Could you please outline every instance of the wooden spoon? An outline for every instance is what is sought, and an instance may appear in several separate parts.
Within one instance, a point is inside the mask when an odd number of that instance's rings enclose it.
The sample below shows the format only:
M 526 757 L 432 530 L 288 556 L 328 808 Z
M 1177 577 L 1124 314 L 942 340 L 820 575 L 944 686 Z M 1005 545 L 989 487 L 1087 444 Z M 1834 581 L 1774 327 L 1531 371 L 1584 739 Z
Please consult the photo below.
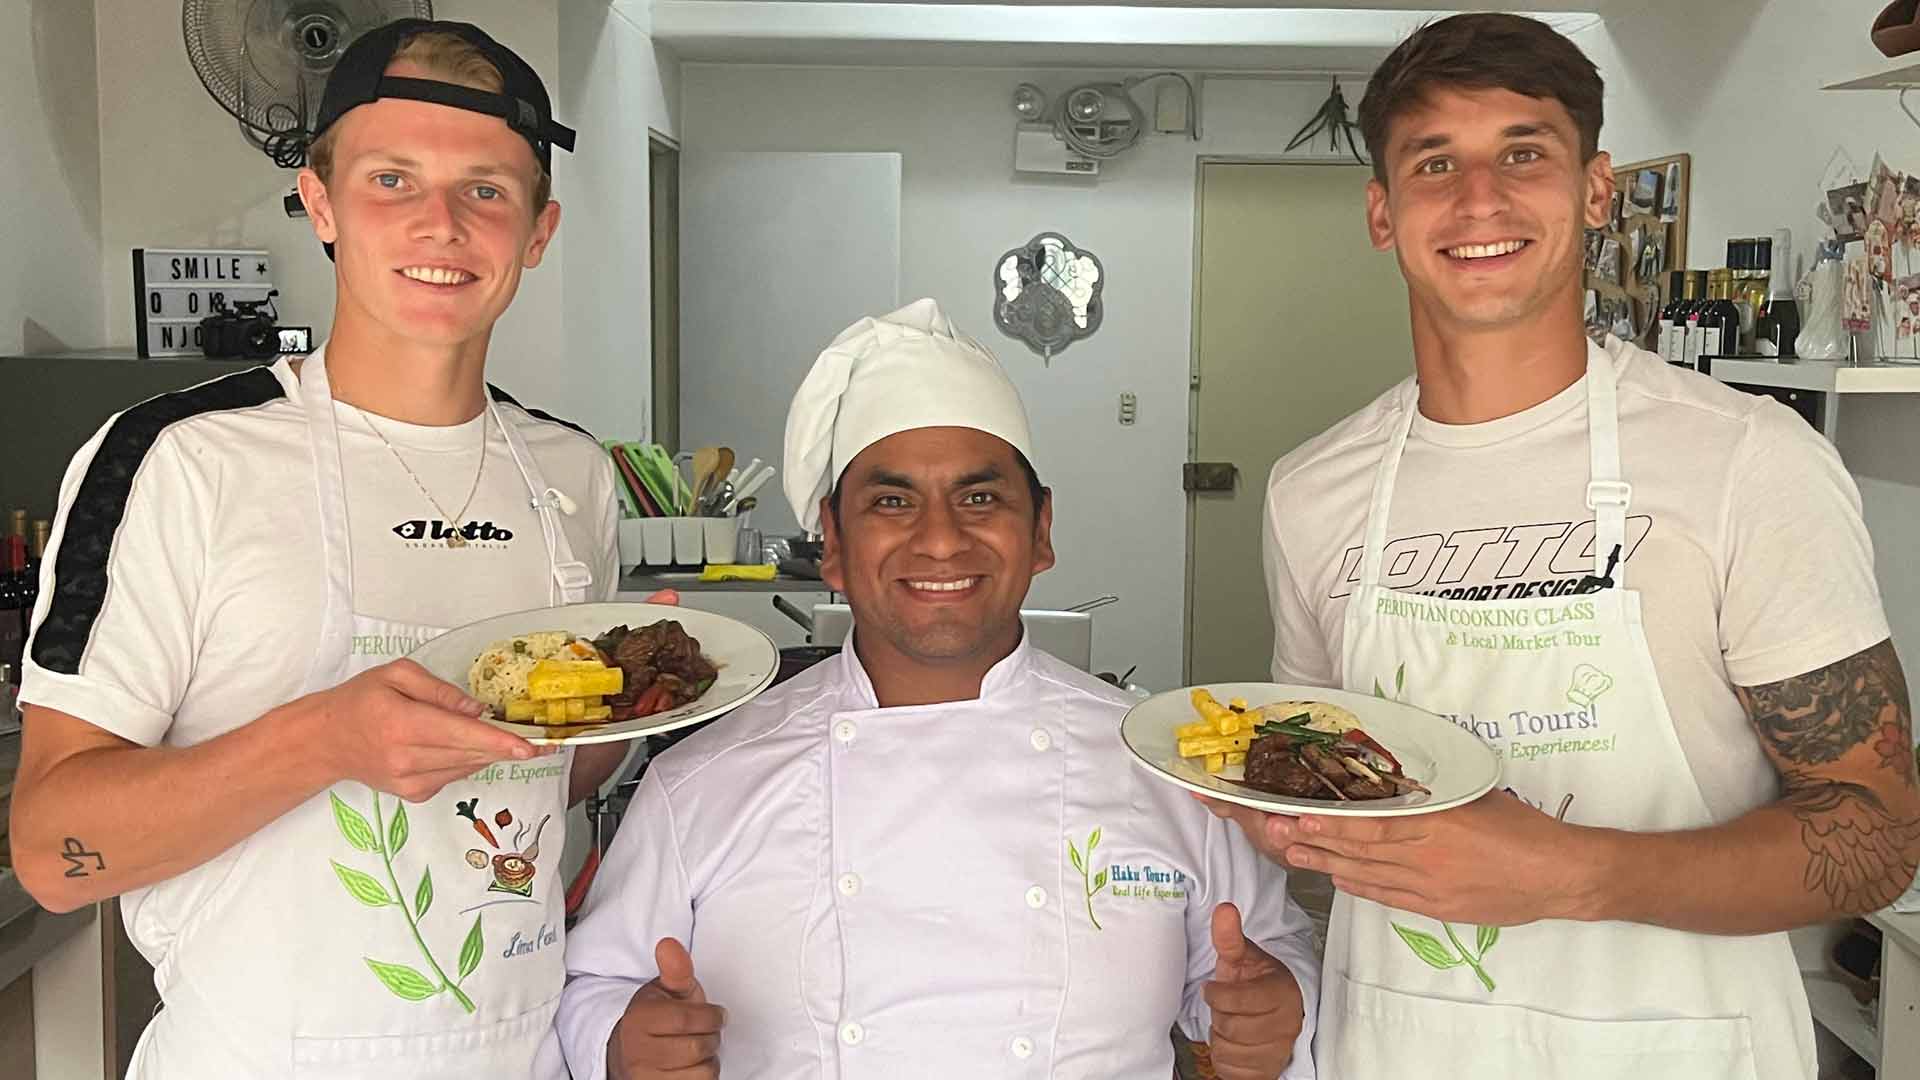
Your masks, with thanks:
M 720 459 L 720 449 L 715 447 L 701 447 L 694 452 L 692 463 L 693 504 L 696 508 L 706 492 L 713 478 Z
M 730 447 L 723 446 L 717 448 L 717 458 L 712 480 L 712 489 L 709 494 L 717 493 L 721 488 L 726 478 L 735 466 L 735 451 Z

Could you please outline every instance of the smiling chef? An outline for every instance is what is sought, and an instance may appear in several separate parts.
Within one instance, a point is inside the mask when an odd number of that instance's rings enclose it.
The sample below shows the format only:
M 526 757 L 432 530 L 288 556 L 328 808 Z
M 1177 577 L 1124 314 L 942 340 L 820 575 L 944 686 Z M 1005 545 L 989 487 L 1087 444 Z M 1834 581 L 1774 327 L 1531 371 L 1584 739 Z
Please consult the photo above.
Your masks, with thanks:
M 850 600 L 856 629 L 846 650 L 673 748 L 648 769 L 567 948 L 570 974 L 557 1025 L 574 1077 L 1003 1077 L 1169 1077 L 1172 1025 L 1211 1043 L 1214 1062 L 1228 1080 L 1307 1077 L 1316 970 L 1305 915 L 1288 901 L 1284 872 L 1189 799 L 1131 766 L 1117 729 L 1130 700 L 1107 685 L 1031 647 L 1018 614 L 1033 575 L 1052 566 L 1050 495 L 1035 475 L 1028 416 L 997 361 L 924 299 L 883 318 L 861 319 L 823 352 L 792 403 L 785 441 L 786 492 L 802 524 L 825 533 L 822 577 Z
M 1287 818 L 1216 807 L 1287 864 L 1330 874 L 1336 887 L 1315 1056 L 1325 1078 L 1474 1077 L 1798 1080 L 1816 1074 L 1810 1016 L 1785 929 L 1885 906 L 1914 878 L 1920 835 L 1906 684 L 1888 637 L 1857 492 L 1835 451 L 1794 413 L 1614 340 L 1590 345 L 1583 329 L 1583 231 L 1606 225 L 1615 187 L 1610 158 L 1598 150 L 1603 94 L 1599 73 L 1574 44 L 1536 20 L 1482 13 L 1441 20 L 1412 35 L 1372 76 L 1360 117 L 1375 168 L 1366 215 L 1376 248 L 1396 254 L 1409 290 L 1416 376 L 1281 460 L 1271 474 L 1265 538 L 1278 679 L 1398 696 L 1472 730 L 1504 757 L 1506 791 L 1447 812 L 1399 819 Z

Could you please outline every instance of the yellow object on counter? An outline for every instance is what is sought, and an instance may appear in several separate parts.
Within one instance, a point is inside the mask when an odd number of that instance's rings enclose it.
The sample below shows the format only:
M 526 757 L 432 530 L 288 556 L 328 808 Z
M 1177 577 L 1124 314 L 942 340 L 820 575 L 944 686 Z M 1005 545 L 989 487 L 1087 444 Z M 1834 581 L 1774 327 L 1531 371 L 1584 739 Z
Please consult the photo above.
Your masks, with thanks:
M 772 564 L 745 565 L 741 564 L 711 564 L 704 568 L 700 578 L 702 582 L 748 581 L 771 581 L 775 579 L 778 568 Z

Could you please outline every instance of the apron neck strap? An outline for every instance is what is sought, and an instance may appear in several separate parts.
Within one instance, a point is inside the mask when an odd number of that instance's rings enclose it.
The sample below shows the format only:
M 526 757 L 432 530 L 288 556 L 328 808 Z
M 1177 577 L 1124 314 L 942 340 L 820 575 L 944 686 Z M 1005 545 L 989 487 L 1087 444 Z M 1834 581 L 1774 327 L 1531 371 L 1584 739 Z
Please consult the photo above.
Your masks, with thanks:
M 1370 586 L 1380 583 L 1393 492 L 1396 485 L 1398 469 L 1418 408 L 1419 387 L 1416 379 L 1408 382 L 1399 396 L 1388 443 L 1375 474 L 1364 535 L 1361 571 L 1361 585 Z
M 575 512 L 573 502 L 560 490 L 547 484 L 536 460 L 527 447 L 517 427 L 502 416 L 497 402 L 489 395 L 488 406 L 496 426 L 502 432 L 511 456 L 527 487 L 530 507 L 538 513 L 549 558 L 549 604 L 573 604 L 586 602 L 593 579 L 590 567 L 575 557 L 558 516 Z
M 1624 589 L 1625 523 L 1633 488 L 1622 478 L 1618 429 L 1617 377 L 1611 352 L 1589 343 L 1586 381 L 1589 435 L 1589 481 L 1586 492 L 1587 507 L 1595 513 L 1594 578 Z M 1417 380 L 1407 383 L 1397 400 L 1389 441 L 1376 470 L 1364 532 L 1360 585 L 1373 587 L 1381 582 L 1390 510 L 1400 462 L 1418 410 L 1419 389 Z
M 338 684 L 352 645 L 352 559 L 342 459 L 324 346 L 303 360 L 299 376 L 299 399 L 307 424 L 317 499 L 318 534 L 321 542 L 324 596 L 317 643 L 305 682 L 309 691 Z
M 1590 343 L 1587 382 L 1589 445 L 1589 480 L 1586 493 L 1586 505 L 1595 515 L 1594 576 L 1600 583 L 1625 588 L 1624 548 L 1626 536 L 1625 521 L 1632 497 L 1632 486 L 1622 478 L 1618 424 L 1617 379 L 1612 353 Z

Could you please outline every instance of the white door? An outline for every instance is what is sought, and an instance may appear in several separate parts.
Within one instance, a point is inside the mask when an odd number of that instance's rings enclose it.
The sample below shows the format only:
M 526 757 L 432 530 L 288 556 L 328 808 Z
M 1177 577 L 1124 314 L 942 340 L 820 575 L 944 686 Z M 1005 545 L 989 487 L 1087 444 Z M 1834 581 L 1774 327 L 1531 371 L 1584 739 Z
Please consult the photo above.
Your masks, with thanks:
M 1235 474 L 1231 490 L 1189 495 L 1187 682 L 1267 680 L 1273 639 L 1260 559 L 1261 512 L 1267 473 L 1278 458 L 1364 404 L 1412 370 L 1407 294 L 1394 257 L 1371 249 L 1364 223 L 1365 185 L 1371 170 L 1361 166 L 1208 162 L 1201 167 L 1197 277 L 1193 461 L 1232 464 Z

